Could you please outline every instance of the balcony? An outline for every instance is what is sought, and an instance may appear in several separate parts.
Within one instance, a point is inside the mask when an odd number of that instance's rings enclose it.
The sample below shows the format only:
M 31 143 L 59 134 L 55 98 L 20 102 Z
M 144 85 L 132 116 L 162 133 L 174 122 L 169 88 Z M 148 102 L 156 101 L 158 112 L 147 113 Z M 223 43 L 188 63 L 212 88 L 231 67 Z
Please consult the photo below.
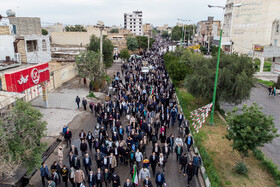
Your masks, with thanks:
M 19 53 L 15 53 L 13 58 L 9 57 L 11 56 L 6 56 L 6 59 L 4 60 L 0 60 L 0 70 L 8 69 L 14 67 L 20 66 L 21 64 L 21 58 Z

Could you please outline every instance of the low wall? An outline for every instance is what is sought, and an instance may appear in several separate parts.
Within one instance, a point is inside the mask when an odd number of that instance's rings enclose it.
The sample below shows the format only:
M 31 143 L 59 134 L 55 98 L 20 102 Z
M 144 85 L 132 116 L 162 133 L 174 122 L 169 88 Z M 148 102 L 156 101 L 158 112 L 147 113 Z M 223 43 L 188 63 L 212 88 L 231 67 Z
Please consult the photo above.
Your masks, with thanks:
M 53 72 L 54 80 L 54 88 L 58 88 L 59 87 L 64 83 L 72 79 L 77 75 L 76 67 L 77 66 L 73 63 L 65 65 L 51 72 L 52 74 Z

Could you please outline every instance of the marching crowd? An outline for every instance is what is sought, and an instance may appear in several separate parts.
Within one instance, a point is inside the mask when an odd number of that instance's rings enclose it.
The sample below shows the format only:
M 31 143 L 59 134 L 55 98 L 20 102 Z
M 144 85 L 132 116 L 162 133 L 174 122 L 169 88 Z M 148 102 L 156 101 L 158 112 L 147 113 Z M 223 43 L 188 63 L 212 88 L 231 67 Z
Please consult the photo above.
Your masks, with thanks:
M 149 52 L 143 52 L 141 58 L 132 57 L 128 63 L 122 63 L 121 72 L 117 72 L 112 83 L 113 92 L 105 101 L 105 103 L 96 103 L 90 102 L 89 106 L 93 114 L 97 118 L 97 123 L 92 131 L 84 132 L 82 129 L 79 134 L 81 145 L 77 147 L 71 144 L 72 133 L 66 125 L 63 129 L 63 134 L 65 139 L 67 152 L 69 152 L 68 161 L 63 160 L 63 152 L 60 146 L 58 150 L 58 160 L 51 165 L 50 171 L 44 162 L 40 169 L 43 186 L 49 186 L 54 187 L 60 184 L 67 187 L 69 182 L 73 186 L 81 187 L 83 186 L 96 187 L 109 186 L 118 187 L 122 186 L 127 187 L 138 186 L 152 187 L 154 183 L 159 187 L 166 186 L 166 181 L 169 177 L 165 175 L 165 166 L 171 154 L 174 154 L 179 164 L 179 172 L 186 176 L 188 181 L 187 186 L 191 184 L 193 176 L 197 175 L 201 163 L 201 159 L 197 154 L 192 158 L 187 157 L 193 142 L 192 136 L 189 133 L 189 124 L 177 105 L 175 97 L 175 90 L 169 79 L 164 63 L 163 56 L 163 49 L 167 48 L 166 43 L 162 43 L 157 40 Z M 126 179 L 118 175 L 117 168 L 121 165 L 128 168 L 132 178 Z M 168 130 L 177 127 L 184 127 L 187 137 L 182 137 L 179 136 L 175 137 Z M 147 73 L 141 71 L 144 62 L 148 62 L 150 71 Z M 81 103 L 86 111 L 87 102 L 84 98 Z M 76 102 L 79 109 L 81 100 L 77 95 Z M 148 156 L 147 149 L 149 146 L 152 150 L 152 154 Z M 186 149 L 183 147 L 186 143 Z

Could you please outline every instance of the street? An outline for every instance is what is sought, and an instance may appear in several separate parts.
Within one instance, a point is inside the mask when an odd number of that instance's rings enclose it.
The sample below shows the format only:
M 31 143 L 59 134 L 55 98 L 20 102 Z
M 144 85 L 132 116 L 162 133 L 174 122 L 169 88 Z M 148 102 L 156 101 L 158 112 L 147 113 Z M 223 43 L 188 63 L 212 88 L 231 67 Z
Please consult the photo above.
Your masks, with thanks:
M 253 90 L 252 90 L 250 98 L 246 101 L 236 107 L 242 108 L 243 104 L 251 105 L 254 102 L 258 104 L 261 108 L 262 106 L 262 110 L 265 114 L 270 115 L 274 118 L 274 122 L 276 127 L 278 130 L 278 134 L 280 134 L 280 118 L 279 113 L 280 99 L 279 95 L 274 96 L 270 95 L 268 95 L 268 89 L 258 84 L 257 85 Z M 280 167 L 280 156 L 279 158 L 280 152 L 280 137 L 274 139 L 272 143 L 267 144 L 262 148 L 261 149 L 267 157 Z M 222 103 L 221 108 L 228 112 L 228 111 L 232 111 L 233 107 L 235 106 L 227 104 L 223 104 Z

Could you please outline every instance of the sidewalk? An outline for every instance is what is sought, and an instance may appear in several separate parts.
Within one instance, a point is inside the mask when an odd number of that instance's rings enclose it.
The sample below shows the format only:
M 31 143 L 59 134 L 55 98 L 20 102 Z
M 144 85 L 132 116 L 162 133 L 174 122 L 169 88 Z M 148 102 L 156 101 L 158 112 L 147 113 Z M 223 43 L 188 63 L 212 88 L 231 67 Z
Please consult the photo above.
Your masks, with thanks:
M 277 82 L 277 81 L 279 74 L 271 72 L 257 72 L 254 74 L 254 78 L 255 76 L 258 80 L 259 79 L 266 81 L 270 81 Z

